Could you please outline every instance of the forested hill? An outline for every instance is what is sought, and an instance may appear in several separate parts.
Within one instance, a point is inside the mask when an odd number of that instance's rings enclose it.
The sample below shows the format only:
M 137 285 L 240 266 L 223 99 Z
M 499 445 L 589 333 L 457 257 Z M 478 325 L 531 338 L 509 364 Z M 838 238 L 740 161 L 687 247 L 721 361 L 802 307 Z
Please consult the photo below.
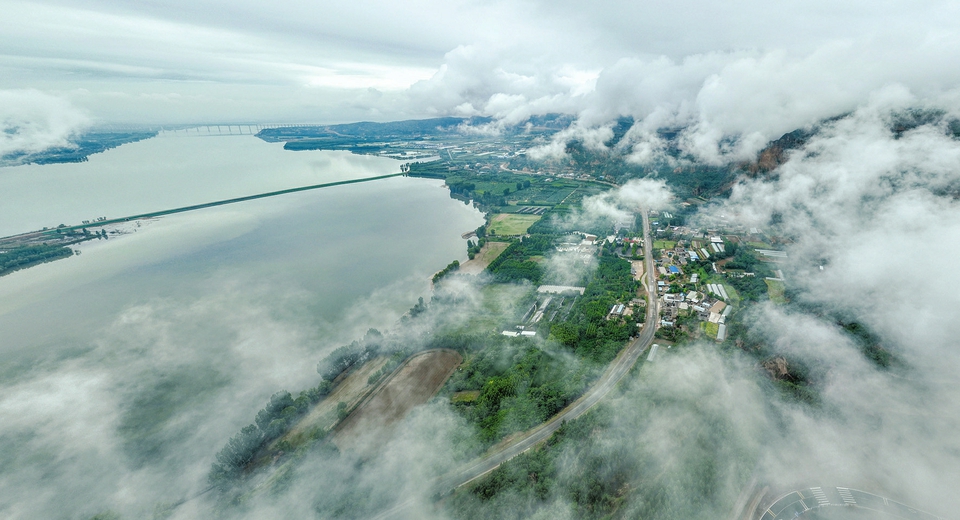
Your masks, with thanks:
M 478 127 L 495 122 L 492 117 L 448 117 L 388 122 L 363 122 L 329 125 L 313 125 L 289 126 L 263 129 L 256 135 L 267 142 L 288 142 L 303 139 L 348 139 L 381 140 L 414 139 L 461 133 L 465 127 Z M 532 117 L 520 124 L 503 128 L 507 135 L 522 132 L 555 132 L 568 127 L 572 121 L 572 117 L 559 114 L 550 114 Z

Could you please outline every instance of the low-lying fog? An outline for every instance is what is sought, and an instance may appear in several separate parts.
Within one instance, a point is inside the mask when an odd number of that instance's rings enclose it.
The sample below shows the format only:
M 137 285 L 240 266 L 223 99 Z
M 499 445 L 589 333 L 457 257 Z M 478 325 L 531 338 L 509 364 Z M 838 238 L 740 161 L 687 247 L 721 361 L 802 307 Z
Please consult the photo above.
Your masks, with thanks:
M 370 327 L 389 328 L 429 287 L 429 277 L 452 260 L 466 258 L 466 246 L 460 234 L 483 223 L 480 212 L 449 197 L 440 180 L 396 178 L 348 185 L 164 217 L 124 236 L 84 244 L 80 255 L 0 277 L 0 445 L 0 516 L 7 518 L 86 518 L 109 509 L 134 519 L 148 515 L 156 504 L 174 502 L 206 486 L 206 474 L 217 451 L 278 389 L 297 391 L 317 383 L 316 363 L 327 351 L 351 340 Z M 359 172 L 388 173 L 399 168 L 394 160 L 370 168 L 370 158 L 328 153 L 288 154 L 303 165 L 317 163 L 309 179 L 288 167 L 236 170 L 235 138 L 193 138 L 168 151 L 212 157 L 177 158 L 179 190 L 167 197 L 129 191 L 109 182 L 116 170 L 91 179 L 108 203 L 128 197 L 135 202 L 115 204 L 109 214 L 136 207 L 245 193 L 354 176 Z M 91 162 L 53 167 L 51 175 L 65 175 L 84 182 Z M 142 175 L 160 174 L 161 166 L 149 166 Z M 48 167 L 30 167 L 33 175 L 44 176 Z M 125 146 L 105 154 L 131 152 Z M 70 198 L 56 193 L 52 201 Z

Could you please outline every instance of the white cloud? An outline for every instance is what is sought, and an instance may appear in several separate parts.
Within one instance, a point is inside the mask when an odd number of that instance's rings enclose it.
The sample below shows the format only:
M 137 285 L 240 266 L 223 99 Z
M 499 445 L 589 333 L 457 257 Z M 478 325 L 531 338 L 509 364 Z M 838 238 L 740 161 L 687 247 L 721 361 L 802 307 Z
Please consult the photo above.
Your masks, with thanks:
M 0 90 L 0 156 L 20 152 L 24 153 L 35 152 L 57 146 L 70 146 L 69 138 L 89 124 L 90 120 L 82 111 L 77 109 L 64 99 L 48 95 L 35 90 Z

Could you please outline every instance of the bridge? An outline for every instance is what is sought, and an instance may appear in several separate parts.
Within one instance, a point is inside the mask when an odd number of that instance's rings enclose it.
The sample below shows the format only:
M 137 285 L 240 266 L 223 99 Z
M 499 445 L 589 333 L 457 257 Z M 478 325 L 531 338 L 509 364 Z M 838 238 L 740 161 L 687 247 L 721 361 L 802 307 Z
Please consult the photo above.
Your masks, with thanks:
M 325 126 L 317 123 L 272 123 L 268 124 L 260 123 L 223 123 L 219 124 L 209 124 L 189 126 L 160 126 L 160 133 L 179 135 L 218 136 L 255 135 L 263 129 L 271 128 L 292 127 L 317 126 Z

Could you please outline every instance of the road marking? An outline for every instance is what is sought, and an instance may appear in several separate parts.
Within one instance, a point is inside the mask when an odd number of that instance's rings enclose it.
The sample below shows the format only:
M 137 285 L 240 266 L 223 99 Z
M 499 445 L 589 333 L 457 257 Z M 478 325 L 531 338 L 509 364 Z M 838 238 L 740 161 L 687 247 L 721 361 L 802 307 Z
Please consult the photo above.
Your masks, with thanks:
M 826 496 L 820 487 L 815 487 L 810 489 L 813 495 L 821 506 L 829 505 L 830 503 Z
M 845 504 L 853 505 L 857 504 L 855 500 L 850 492 L 848 488 L 836 487 L 837 490 Z

